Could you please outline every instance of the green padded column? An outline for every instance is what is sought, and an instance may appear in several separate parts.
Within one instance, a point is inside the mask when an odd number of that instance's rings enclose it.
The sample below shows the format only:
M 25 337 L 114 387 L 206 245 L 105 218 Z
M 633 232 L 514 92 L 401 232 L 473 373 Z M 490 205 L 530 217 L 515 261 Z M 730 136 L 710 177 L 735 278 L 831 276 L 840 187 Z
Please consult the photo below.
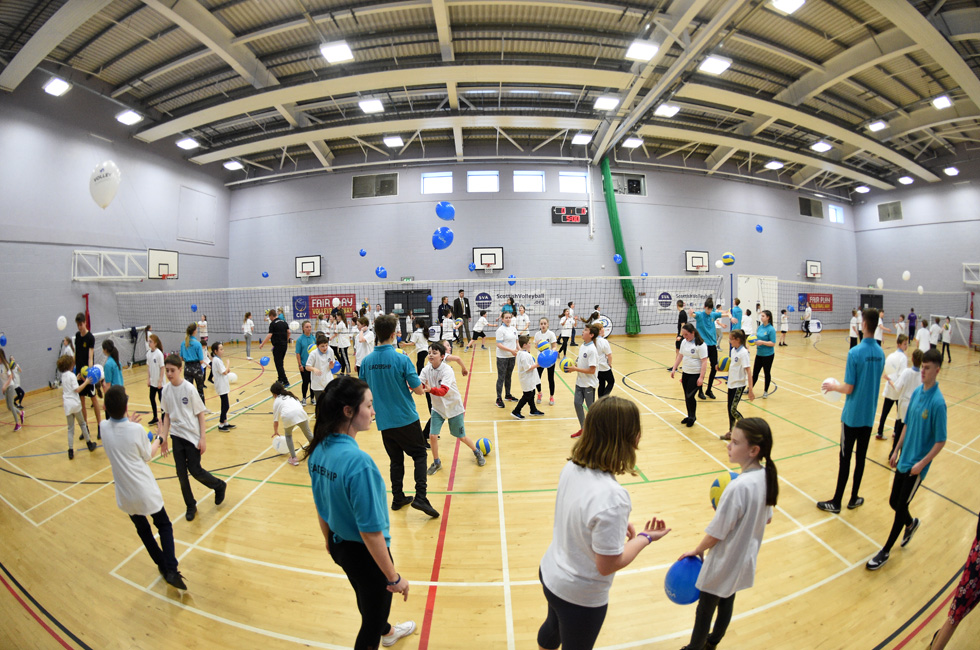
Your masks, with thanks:
M 609 221 L 616 251 L 623 259 L 619 266 L 619 276 L 626 276 L 630 275 L 615 198 L 608 158 L 604 157 L 600 162 L 603 180 L 603 188 Z M 627 278 L 620 279 L 623 295 L 628 307 L 626 326 L 625 330 L 628 335 L 635 335 L 640 333 L 641 329 L 639 316 L 636 304 L 636 293 L 631 279 Z

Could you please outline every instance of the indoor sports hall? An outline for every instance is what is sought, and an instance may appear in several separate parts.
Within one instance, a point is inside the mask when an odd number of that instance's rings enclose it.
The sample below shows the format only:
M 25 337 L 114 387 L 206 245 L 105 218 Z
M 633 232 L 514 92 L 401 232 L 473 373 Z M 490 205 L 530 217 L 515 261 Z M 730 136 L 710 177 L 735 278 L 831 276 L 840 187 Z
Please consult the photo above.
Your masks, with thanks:
M 425 394 L 387 394 L 365 369 L 376 411 L 354 438 L 374 466 L 395 570 L 385 646 L 424 650 L 541 648 L 551 596 L 543 563 L 561 545 L 569 460 L 594 440 L 600 408 L 620 399 L 641 423 L 633 467 L 614 478 L 629 499 L 626 549 L 643 548 L 614 574 L 596 641 L 566 636 L 561 648 L 977 649 L 980 617 L 963 604 L 976 592 L 980 469 L 980 304 L 980 168 L 974 151 L 980 138 L 980 6 L 968 0 L 659 0 L 629 1 L 52 0 L 0 2 L 0 283 L 0 648 L 357 648 L 362 619 L 350 572 L 323 535 L 316 446 L 290 425 L 296 457 L 286 447 L 282 410 L 287 402 L 323 437 L 335 395 L 380 355 L 409 370 L 406 392 L 436 365 L 430 342 L 445 341 L 470 449 L 447 425 L 424 453 L 429 513 L 417 506 L 395 508 L 386 410 L 396 400 L 418 414 L 418 428 L 435 426 Z M 721 640 L 691 646 L 700 604 L 681 604 L 675 564 L 730 512 L 755 466 L 733 459 L 744 438 L 725 398 L 735 389 L 739 418 L 762 418 L 772 432 L 769 466 L 778 468 L 778 500 L 748 557 L 756 559 Z M 137 520 L 119 504 L 135 465 L 165 506 L 179 572 L 147 553 Z M 831 507 L 852 408 L 872 418 L 860 492 Z M 191 503 L 181 485 L 175 400 L 182 380 L 202 436 L 190 442 L 216 489 L 194 479 Z M 317 405 L 306 369 L 315 359 L 319 331 L 332 379 Z M 549 367 L 520 408 L 522 359 Z M 708 350 L 699 397 L 684 382 L 703 337 Z M 594 364 L 610 395 L 580 405 L 588 377 Z M 876 562 L 903 507 L 914 519 L 881 562 Z M 133 425 L 104 418 L 123 384 Z M 914 445 L 934 422 L 941 436 L 921 465 Z M 505 382 L 510 354 L 496 344 L 531 337 Z M 137 432 L 124 459 L 115 427 Z M 374 337 L 395 322 L 394 352 Z M 413 497 L 413 459 L 405 458 L 405 494 Z M 301 403 L 272 394 L 281 379 Z M 706 574 L 718 546 L 702 554 Z M 916 486 L 895 500 L 909 474 Z M 205 376 L 184 374 L 199 360 Z M 599 567 L 594 544 L 585 559 Z

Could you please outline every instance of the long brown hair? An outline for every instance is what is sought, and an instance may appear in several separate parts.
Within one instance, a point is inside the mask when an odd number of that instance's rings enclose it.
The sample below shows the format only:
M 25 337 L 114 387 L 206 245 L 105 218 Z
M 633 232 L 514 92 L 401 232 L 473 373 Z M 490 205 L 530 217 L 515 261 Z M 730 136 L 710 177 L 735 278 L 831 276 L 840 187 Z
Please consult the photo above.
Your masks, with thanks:
M 777 469 L 771 457 L 773 443 L 772 432 L 766 420 L 756 417 L 742 418 L 734 426 L 743 433 L 749 445 L 760 447 L 759 459 L 764 459 L 764 468 L 766 480 L 766 506 L 776 506 L 779 491 Z
M 196 332 L 198 327 L 196 322 L 189 324 L 186 329 L 185 336 L 185 347 L 189 347 L 191 338 Z
M 572 449 L 570 460 L 578 466 L 618 474 L 635 474 L 636 452 L 641 432 L 640 415 L 637 406 L 631 401 L 615 396 L 606 396 L 596 401 L 589 410 L 584 423 L 582 435 Z

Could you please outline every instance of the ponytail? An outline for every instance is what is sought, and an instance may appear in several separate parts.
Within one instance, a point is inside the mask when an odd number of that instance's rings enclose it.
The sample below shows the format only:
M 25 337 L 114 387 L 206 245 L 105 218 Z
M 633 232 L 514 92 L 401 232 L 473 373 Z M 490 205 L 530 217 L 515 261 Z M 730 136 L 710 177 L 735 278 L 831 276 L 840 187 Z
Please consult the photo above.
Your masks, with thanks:
M 102 348 L 105 353 L 109 357 L 113 358 L 117 366 L 121 368 L 121 365 L 119 360 L 119 356 L 114 344 L 110 339 L 106 339 L 102 344 Z
M 694 334 L 694 341 L 696 346 L 700 346 L 704 343 L 698 332 L 696 328 L 693 324 L 688 322 L 681 326 L 683 330 Z
M 292 393 L 281 383 L 277 381 L 272 384 L 270 388 L 270 392 L 274 395 L 278 397 L 282 396 L 286 397 L 290 397 L 298 401 L 298 398 Z
M 740 419 L 735 426 L 745 435 L 746 440 L 750 446 L 756 446 L 760 447 L 759 458 L 764 460 L 764 467 L 766 482 L 766 506 L 775 506 L 777 502 L 779 486 L 776 466 L 771 457 L 773 442 L 771 430 L 767 422 L 763 418 L 753 417 Z
M 191 323 L 186 329 L 185 336 L 185 340 L 184 344 L 186 348 L 189 348 L 190 346 L 191 337 L 194 335 L 197 330 L 197 323 Z
M 310 457 L 318 445 L 331 434 L 342 433 L 351 420 L 344 412 L 345 407 L 350 407 L 355 416 L 363 401 L 369 385 L 363 380 L 345 375 L 340 375 L 330 382 L 317 401 L 313 439 L 306 449 L 305 458 Z

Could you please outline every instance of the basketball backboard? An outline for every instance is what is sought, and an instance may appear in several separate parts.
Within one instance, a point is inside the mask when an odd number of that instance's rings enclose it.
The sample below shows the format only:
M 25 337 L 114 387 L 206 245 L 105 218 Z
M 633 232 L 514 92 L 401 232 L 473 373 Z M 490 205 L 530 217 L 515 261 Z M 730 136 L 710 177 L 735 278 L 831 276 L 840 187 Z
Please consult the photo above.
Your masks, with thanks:
M 473 262 L 477 268 L 488 268 L 491 270 L 504 270 L 504 251 L 503 247 L 473 247 Z M 487 267 L 488 263 L 491 266 Z
M 807 278 L 818 278 L 822 276 L 822 262 L 815 260 L 806 260 L 805 264 L 806 274 L 805 274 Z
M 295 277 L 300 279 L 314 277 L 321 277 L 321 255 L 312 255 L 310 256 L 301 256 L 295 257 Z
M 166 275 L 168 279 L 179 279 L 178 262 L 179 264 L 179 253 L 175 251 L 159 249 L 147 249 L 147 279 L 163 279 Z
M 709 267 L 709 252 L 705 251 L 685 250 L 686 265 L 685 270 L 689 272 L 697 272 Z

